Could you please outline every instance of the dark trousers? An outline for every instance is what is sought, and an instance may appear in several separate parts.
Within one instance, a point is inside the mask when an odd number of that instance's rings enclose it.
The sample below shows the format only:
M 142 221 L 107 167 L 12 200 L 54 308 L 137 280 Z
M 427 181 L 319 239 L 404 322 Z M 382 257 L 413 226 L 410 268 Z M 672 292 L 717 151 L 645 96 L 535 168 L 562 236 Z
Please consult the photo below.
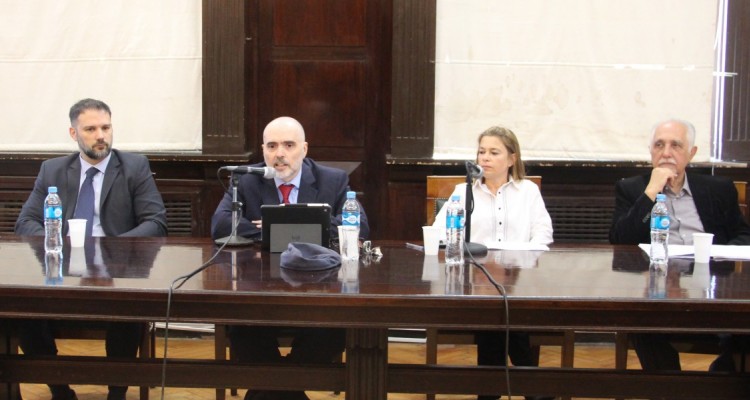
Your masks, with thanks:
M 313 363 L 326 364 L 338 359 L 345 348 L 345 330 L 330 328 L 298 328 L 247 326 L 232 326 L 229 331 L 231 350 L 238 361 L 244 363 Z M 261 391 L 249 390 L 244 399 L 306 399 L 304 392 L 294 391 Z M 281 357 L 278 338 L 282 336 L 292 336 L 291 352 L 285 357 Z
M 677 371 L 681 370 L 679 354 L 670 342 L 678 335 L 666 334 L 632 334 L 630 337 L 643 370 L 650 371 Z M 748 344 L 748 336 L 723 335 L 694 335 L 696 340 L 706 340 L 715 341 L 719 344 L 720 354 L 712 363 L 709 368 L 710 371 L 718 371 L 733 372 L 737 370 L 734 360 L 734 354 L 746 351 Z M 690 336 L 680 335 L 680 340 L 688 340 Z
M 474 334 L 477 345 L 477 364 L 491 366 L 505 366 L 506 350 L 505 345 L 506 335 L 506 331 L 478 331 Z M 532 351 L 530 343 L 529 334 L 521 332 L 511 332 L 508 338 L 509 343 L 508 350 L 508 356 L 514 366 L 538 366 L 538 360 Z M 482 395 L 477 398 L 483 400 L 497 399 L 500 395 Z M 525 396 L 526 400 L 546 399 L 550 397 Z
M 106 330 L 105 348 L 107 357 L 122 358 L 133 358 L 137 356 L 138 348 L 142 338 L 143 325 L 139 323 L 124 323 L 120 322 L 102 323 L 93 323 L 73 321 L 27 320 L 18 321 L 20 347 L 24 354 L 34 356 L 56 356 L 58 352 L 55 340 L 59 328 L 63 326 L 75 329 L 83 329 L 102 328 Z M 61 385 L 49 385 L 53 397 L 66 398 L 71 390 L 67 384 Z M 128 387 L 109 386 L 109 398 L 124 398 Z

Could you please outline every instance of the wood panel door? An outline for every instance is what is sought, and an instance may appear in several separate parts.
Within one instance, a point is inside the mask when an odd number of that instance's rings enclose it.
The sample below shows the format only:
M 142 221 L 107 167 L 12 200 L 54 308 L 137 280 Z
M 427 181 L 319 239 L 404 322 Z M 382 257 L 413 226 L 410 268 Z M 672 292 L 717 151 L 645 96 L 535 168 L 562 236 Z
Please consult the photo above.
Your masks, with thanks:
M 257 115 L 251 110 L 246 114 L 258 116 L 251 130 L 255 130 L 255 145 L 260 152 L 263 127 L 271 120 L 282 115 L 294 116 L 304 126 L 309 147 L 308 156 L 316 160 L 331 163 L 349 172 L 352 189 L 360 193 L 360 198 L 373 222 L 371 227 L 375 236 L 380 192 L 377 188 L 385 186 L 385 155 L 388 151 L 390 96 L 390 1 L 380 0 L 260 0 L 258 4 L 256 49 L 257 53 L 257 88 L 249 107 L 257 107 Z

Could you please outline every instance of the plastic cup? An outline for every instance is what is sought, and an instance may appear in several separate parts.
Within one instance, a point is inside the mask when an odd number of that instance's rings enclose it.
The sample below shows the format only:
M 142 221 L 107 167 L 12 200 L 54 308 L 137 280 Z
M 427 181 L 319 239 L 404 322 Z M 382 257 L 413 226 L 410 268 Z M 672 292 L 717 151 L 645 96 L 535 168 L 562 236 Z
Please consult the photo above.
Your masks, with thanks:
M 439 244 L 442 231 L 442 227 L 430 226 L 423 226 L 423 235 L 424 251 L 425 255 L 437 255 L 439 251 Z
M 68 228 L 70 238 L 70 242 L 72 247 L 84 247 L 87 219 L 69 219 L 68 221 L 69 227 Z
M 341 256 L 343 260 L 359 260 L 359 248 L 358 229 L 352 229 L 343 225 L 338 227 L 339 239 L 339 247 Z
M 712 241 L 714 235 L 710 233 L 694 233 L 693 236 L 694 254 L 694 258 L 696 263 L 707 263 L 710 261 Z

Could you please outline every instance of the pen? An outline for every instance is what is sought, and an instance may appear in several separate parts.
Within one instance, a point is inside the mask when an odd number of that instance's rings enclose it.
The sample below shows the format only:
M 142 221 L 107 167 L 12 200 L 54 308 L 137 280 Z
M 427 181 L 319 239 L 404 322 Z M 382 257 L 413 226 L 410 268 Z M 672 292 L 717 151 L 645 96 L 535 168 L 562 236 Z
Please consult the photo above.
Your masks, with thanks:
M 412 249 L 423 252 L 425 247 L 410 243 L 407 242 L 406 245 L 407 248 Z

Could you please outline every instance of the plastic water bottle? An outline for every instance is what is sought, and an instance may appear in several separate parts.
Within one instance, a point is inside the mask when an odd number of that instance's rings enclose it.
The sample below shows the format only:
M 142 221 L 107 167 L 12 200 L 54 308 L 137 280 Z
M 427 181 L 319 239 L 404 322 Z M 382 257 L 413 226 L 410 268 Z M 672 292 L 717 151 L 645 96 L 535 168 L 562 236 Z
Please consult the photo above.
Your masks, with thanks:
M 63 256 L 62 251 L 49 251 L 45 253 L 45 285 L 59 285 L 63 283 Z
M 656 199 L 656 203 L 653 208 L 651 214 L 651 235 L 650 260 L 652 264 L 666 264 L 668 261 L 668 248 L 670 220 L 668 209 L 666 203 L 666 195 L 662 194 L 657 194 Z
M 44 204 L 45 247 L 45 252 L 61 252 L 63 247 L 62 232 L 62 219 L 63 213 L 61 200 L 58 195 L 56 186 L 50 186 L 48 189 L 48 194 L 45 199 Z
M 465 210 L 458 195 L 453 195 L 447 207 L 446 220 L 446 236 L 445 259 L 447 264 L 464 264 L 464 234 Z
M 353 260 L 359 258 L 359 248 L 360 212 L 360 206 L 356 198 L 356 194 L 353 190 L 346 193 L 347 199 L 343 205 L 342 214 L 342 223 L 341 234 L 339 238 L 340 244 L 340 250 L 342 258 L 346 260 Z

